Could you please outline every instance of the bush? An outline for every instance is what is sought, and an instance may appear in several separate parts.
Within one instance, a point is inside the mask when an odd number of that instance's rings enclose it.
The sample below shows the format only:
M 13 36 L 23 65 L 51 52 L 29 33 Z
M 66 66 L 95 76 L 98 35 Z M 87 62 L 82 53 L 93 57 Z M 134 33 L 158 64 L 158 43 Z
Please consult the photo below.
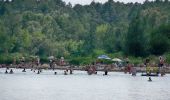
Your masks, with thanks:
M 14 53 L 10 54 L 0 54 L 0 64 L 12 64 L 15 58 L 17 64 L 18 63 L 19 63 L 21 58 L 24 57 L 26 62 L 33 61 L 31 60 L 35 58 L 36 57 L 31 55 L 25 54 L 17 53 Z M 47 62 L 48 61 L 47 57 L 42 57 L 41 60 L 43 62 Z
M 15 58 L 17 62 L 19 60 L 20 54 L 1 54 L 0 57 L 0 63 L 3 64 L 9 64 L 13 63 L 14 58 Z M 21 55 L 21 57 L 22 57 L 22 56 Z
M 170 64 L 170 53 L 168 53 L 164 56 L 166 56 L 166 62 Z
M 129 57 L 130 61 L 130 63 L 134 63 L 132 64 L 137 65 L 143 63 L 143 59 L 140 57 Z
M 44 63 L 48 63 L 49 61 L 48 57 L 40 57 L 40 62 Z

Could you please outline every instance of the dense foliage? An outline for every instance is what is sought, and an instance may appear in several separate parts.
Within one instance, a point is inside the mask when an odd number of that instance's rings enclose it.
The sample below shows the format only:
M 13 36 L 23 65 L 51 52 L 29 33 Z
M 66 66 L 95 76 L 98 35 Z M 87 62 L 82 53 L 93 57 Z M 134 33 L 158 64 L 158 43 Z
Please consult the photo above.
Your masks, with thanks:
M 111 0 L 103 4 L 93 2 L 89 5 L 82 6 L 78 4 L 73 7 L 70 3 L 68 4 L 60 0 L 14 0 L 10 1 L 6 0 L 0 0 L 0 55 L 38 55 L 41 57 L 46 57 L 52 55 L 59 57 L 63 56 L 69 58 L 79 59 L 82 57 L 94 57 L 99 54 L 112 54 L 117 52 L 121 52 L 125 55 L 138 57 L 139 56 L 144 57 L 150 55 L 161 55 L 168 52 L 170 49 L 170 1 L 166 0 L 147 1 L 143 4 L 136 3 L 134 4 L 130 3 L 126 4 L 119 2 L 115 2 Z

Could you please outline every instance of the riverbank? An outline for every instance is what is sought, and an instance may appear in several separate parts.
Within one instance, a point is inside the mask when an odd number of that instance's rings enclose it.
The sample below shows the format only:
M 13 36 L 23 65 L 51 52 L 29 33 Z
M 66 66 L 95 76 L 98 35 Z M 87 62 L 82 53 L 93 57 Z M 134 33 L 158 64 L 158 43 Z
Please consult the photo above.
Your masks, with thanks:
M 76 66 L 71 68 L 70 66 L 58 66 L 53 68 L 47 67 L 43 67 L 45 68 L 41 67 L 40 69 L 47 70 L 64 70 L 62 71 L 66 70 L 69 70 L 70 68 L 74 71 L 86 71 L 86 66 Z M 124 72 L 125 67 L 115 67 L 111 69 L 109 69 L 109 72 Z M 146 68 L 144 67 L 135 67 L 137 72 L 141 72 L 140 73 L 146 72 Z M 8 67 L 9 69 L 13 68 L 11 69 L 27 69 L 25 70 L 31 69 L 35 69 L 35 70 L 39 68 L 24 67 L 17 68 L 15 67 Z M 170 67 L 164 67 L 165 71 L 165 73 L 166 73 L 170 74 Z M 105 70 L 102 68 L 97 68 L 96 71 L 100 71 L 104 72 Z M 6 67 L 0 67 L 0 69 L 6 69 Z

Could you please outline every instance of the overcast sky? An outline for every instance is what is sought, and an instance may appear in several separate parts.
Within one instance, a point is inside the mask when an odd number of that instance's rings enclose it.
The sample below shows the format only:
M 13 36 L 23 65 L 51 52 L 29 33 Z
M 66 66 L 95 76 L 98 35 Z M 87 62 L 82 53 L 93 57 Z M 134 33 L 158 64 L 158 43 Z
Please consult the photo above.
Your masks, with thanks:
M 70 2 L 72 5 L 79 4 L 86 5 L 84 4 L 89 4 L 94 0 L 62 0 L 66 2 L 66 3 Z M 145 0 L 113 0 L 115 1 L 126 2 L 124 3 L 133 2 L 133 3 L 136 2 L 143 3 Z M 95 0 L 95 2 L 99 2 L 103 3 L 109 0 Z

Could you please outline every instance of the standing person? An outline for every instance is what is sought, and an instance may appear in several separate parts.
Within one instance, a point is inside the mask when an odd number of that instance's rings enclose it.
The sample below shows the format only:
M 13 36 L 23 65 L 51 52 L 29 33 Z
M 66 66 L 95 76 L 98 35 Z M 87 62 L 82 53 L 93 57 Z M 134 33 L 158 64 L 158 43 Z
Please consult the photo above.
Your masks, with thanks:
M 96 72 L 96 68 L 94 64 L 94 62 L 91 67 L 92 67 L 92 71 L 94 75 Z
M 135 67 L 132 67 L 132 76 L 136 76 L 137 71 Z
M 50 66 L 51 70 L 53 65 L 53 60 L 51 59 L 49 60 Z
M 128 71 L 130 75 L 131 73 L 132 66 L 128 61 L 127 63 L 124 70 L 125 74 L 126 74 Z
M 128 64 L 127 68 L 129 73 L 130 74 L 131 74 L 132 68 L 132 64 Z
M 71 65 L 70 68 L 70 74 L 73 74 L 73 69 Z
M 38 70 L 38 73 L 36 74 L 40 74 L 41 70 L 40 65 L 40 59 L 37 55 L 36 57 L 36 66 Z
M 159 74 L 160 72 L 162 77 L 163 76 L 165 75 L 164 65 L 165 59 L 164 61 L 163 57 L 160 56 L 159 59 L 159 65 L 158 63 L 159 70 Z
M 159 65 L 157 66 L 162 67 L 164 66 L 164 61 L 163 57 L 160 56 L 159 59 Z
M 73 70 L 74 69 L 70 68 L 70 74 L 73 74 Z
M 91 65 L 90 64 L 87 72 L 88 72 L 88 75 L 92 75 L 93 73 L 93 69 Z
M 102 75 L 108 75 L 109 66 L 107 64 L 104 69 L 104 72 L 106 72 Z

